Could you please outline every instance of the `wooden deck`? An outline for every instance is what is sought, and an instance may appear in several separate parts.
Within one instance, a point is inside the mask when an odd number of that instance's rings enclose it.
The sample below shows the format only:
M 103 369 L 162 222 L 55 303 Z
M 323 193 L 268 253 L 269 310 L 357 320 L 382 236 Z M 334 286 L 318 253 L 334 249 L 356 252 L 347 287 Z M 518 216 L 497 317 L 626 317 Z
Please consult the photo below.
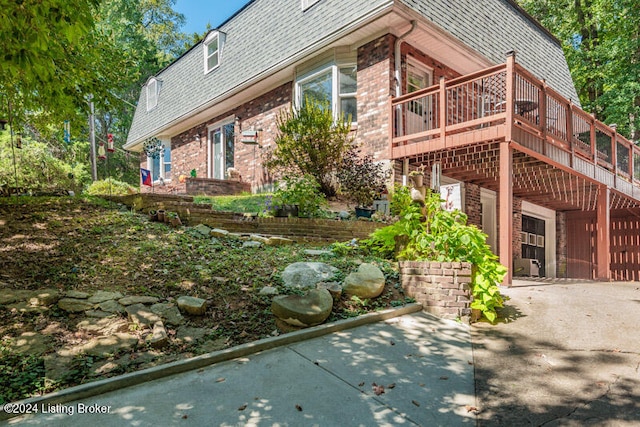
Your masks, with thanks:
M 640 148 L 616 132 L 615 128 L 605 125 L 560 95 L 518 64 L 508 62 L 472 74 L 451 80 L 442 79 L 438 85 L 396 98 L 392 98 L 390 103 L 391 131 L 391 158 L 396 159 L 409 159 L 416 162 L 443 160 L 448 163 L 442 166 L 458 179 L 471 181 L 497 190 L 499 170 L 497 143 L 509 141 L 513 150 L 514 195 L 532 199 L 541 198 L 540 203 L 559 209 L 592 209 L 594 196 L 599 186 L 604 185 L 613 190 L 612 208 L 640 207 Z M 483 157 L 478 154 L 487 150 L 495 154 Z M 461 155 L 467 162 L 460 162 Z

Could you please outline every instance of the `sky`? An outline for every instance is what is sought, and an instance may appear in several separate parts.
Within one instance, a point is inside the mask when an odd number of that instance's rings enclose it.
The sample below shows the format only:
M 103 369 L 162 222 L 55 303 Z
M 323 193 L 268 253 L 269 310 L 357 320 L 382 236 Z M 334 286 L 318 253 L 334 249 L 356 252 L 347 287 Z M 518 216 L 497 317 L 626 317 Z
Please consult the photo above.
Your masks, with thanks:
M 177 0 L 173 9 L 185 15 L 186 20 L 186 24 L 182 27 L 182 31 L 188 34 L 196 32 L 200 34 L 205 31 L 208 22 L 214 29 L 249 2 L 249 0 Z

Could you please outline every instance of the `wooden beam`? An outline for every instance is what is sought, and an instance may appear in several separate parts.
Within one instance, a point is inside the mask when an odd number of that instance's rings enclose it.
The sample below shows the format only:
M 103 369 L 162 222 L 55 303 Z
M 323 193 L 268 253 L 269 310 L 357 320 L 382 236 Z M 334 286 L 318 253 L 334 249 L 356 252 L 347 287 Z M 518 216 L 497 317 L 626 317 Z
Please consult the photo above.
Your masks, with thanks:
M 500 262 L 509 270 L 503 281 L 503 285 L 507 286 L 511 286 L 512 282 L 513 254 L 512 244 L 513 240 L 513 223 L 512 214 L 513 206 L 512 183 L 512 155 L 513 151 L 508 141 L 500 143 L 500 155 L 499 162 L 500 166 L 499 189 L 499 220 L 498 224 L 499 230 L 499 240 L 498 249 Z
M 596 211 L 596 230 L 597 234 L 596 239 L 596 279 L 609 281 L 611 277 L 610 262 L 610 190 L 606 185 L 600 185 L 598 193 Z

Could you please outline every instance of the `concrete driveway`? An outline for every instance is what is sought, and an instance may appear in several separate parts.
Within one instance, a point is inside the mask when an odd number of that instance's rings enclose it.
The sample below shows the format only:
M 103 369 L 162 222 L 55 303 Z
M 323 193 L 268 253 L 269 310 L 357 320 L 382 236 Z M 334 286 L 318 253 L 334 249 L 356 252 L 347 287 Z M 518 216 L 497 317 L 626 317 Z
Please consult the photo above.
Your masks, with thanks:
M 511 298 L 504 312 L 510 321 L 494 326 L 480 323 L 471 328 L 475 368 L 476 395 L 481 412 L 478 416 L 478 426 L 640 426 L 640 283 L 551 282 L 541 281 L 515 281 L 513 288 L 501 290 Z

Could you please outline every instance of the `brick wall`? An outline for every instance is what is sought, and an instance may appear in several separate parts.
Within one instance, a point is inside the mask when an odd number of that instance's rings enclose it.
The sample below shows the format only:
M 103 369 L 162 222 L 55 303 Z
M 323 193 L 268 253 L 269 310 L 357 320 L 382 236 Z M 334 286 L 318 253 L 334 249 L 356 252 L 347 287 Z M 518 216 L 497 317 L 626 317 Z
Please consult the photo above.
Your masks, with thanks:
M 378 228 L 387 225 L 383 223 L 364 221 L 345 221 L 318 219 L 294 218 L 269 218 L 247 217 L 243 214 L 228 212 L 212 211 L 210 206 L 203 204 L 193 204 L 193 196 L 173 196 L 157 194 L 140 194 L 127 196 L 112 196 L 110 199 L 133 208 L 137 211 L 145 213 L 152 209 L 156 210 L 161 209 L 178 213 L 184 225 L 194 226 L 201 223 L 216 228 L 224 229 L 231 232 L 247 234 L 259 234 L 283 236 L 301 242 L 313 242 L 320 243 L 349 241 L 354 238 L 363 239 Z
M 252 188 L 262 187 L 272 181 L 261 164 L 262 153 L 266 149 L 274 145 L 274 139 L 277 134 L 277 118 L 283 109 L 290 109 L 293 87 L 293 82 L 288 82 L 240 106 L 208 120 L 172 138 L 172 174 L 176 181 L 179 175 L 189 176 L 191 170 L 195 169 L 198 178 L 206 178 L 208 173 L 207 154 L 208 127 L 229 118 L 238 118 L 234 131 L 236 136 L 234 166 L 240 173 L 244 182 L 248 182 Z M 240 143 L 242 130 L 260 130 L 258 143 L 261 147 Z M 186 185 L 176 185 L 178 192 L 183 193 L 187 192 Z
M 247 182 L 232 180 L 224 180 L 204 178 L 186 178 L 186 194 L 191 195 L 206 195 L 210 196 L 229 195 L 239 194 L 251 191 L 251 185 Z
M 389 111 L 389 100 L 393 90 L 393 48 L 395 37 L 387 34 L 358 48 L 357 73 L 358 124 L 357 141 L 363 145 L 363 154 L 372 154 L 376 160 L 388 159 L 390 154 L 389 149 L 389 134 L 390 130 Z
M 470 292 L 471 274 L 471 263 L 449 262 L 413 261 L 401 261 L 399 264 L 402 286 L 406 293 L 422 305 L 424 310 L 437 316 L 445 318 L 461 318 L 470 315 L 471 296 Z
M 467 215 L 468 219 L 468 225 L 474 225 L 480 229 L 482 229 L 482 213 L 481 192 L 481 188 L 477 185 L 469 183 L 464 183 L 465 193 L 465 204 L 464 211 Z
M 521 236 L 522 226 L 522 199 L 513 196 L 513 204 L 512 215 L 513 219 L 512 232 L 513 232 L 512 239 L 513 242 L 512 247 L 512 259 L 517 259 L 522 258 L 522 240 Z M 512 266 L 507 266 L 508 268 L 512 268 Z
M 561 278 L 567 277 L 568 248 L 567 229 L 567 220 L 565 212 L 556 212 L 556 277 Z

